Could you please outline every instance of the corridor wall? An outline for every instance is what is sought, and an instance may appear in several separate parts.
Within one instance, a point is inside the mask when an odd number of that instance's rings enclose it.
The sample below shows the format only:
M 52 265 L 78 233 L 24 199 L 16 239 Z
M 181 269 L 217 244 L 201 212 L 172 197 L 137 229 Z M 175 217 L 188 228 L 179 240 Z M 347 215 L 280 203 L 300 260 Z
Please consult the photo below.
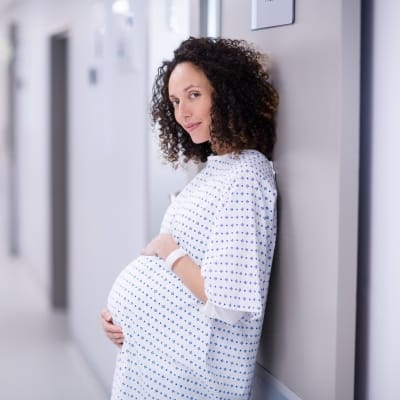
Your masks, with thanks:
M 11 21 L 19 25 L 18 71 L 19 87 L 17 91 L 17 144 L 19 156 L 20 226 L 21 255 L 38 285 L 48 294 L 50 289 L 50 186 L 49 73 L 49 37 L 60 32 L 68 37 L 69 49 L 68 73 L 69 77 L 69 127 L 68 131 L 69 175 L 68 311 L 69 327 L 75 342 L 107 391 L 109 391 L 115 363 L 116 350 L 105 337 L 100 326 L 99 315 L 106 302 L 109 289 L 118 272 L 136 255 L 146 242 L 146 151 L 148 128 L 146 45 L 146 2 L 135 2 L 135 18 L 133 22 L 112 13 L 110 1 L 67 1 L 36 0 L 18 2 L 2 10 L 0 18 L 1 33 L 3 37 Z
M 325 1 L 311 0 L 295 2 L 295 24 L 255 31 L 251 31 L 251 2 L 240 0 L 222 0 L 221 31 L 223 36 L 247 39 L 269 55 L 272 79 L 280 94 L 280 106 L 278 114 L 278 138 L 274 156 L 279 193 L 279 237 L 263 333 L 262 345 L 258 361 L 274 378 L 270 383 L 278 382 L 275 392 L 279 392 L 282 386 L 291 390 L 294 398 L 313 400 L 353 399 L 355 336 L 357 258 L 359 122 L 360 1 Z

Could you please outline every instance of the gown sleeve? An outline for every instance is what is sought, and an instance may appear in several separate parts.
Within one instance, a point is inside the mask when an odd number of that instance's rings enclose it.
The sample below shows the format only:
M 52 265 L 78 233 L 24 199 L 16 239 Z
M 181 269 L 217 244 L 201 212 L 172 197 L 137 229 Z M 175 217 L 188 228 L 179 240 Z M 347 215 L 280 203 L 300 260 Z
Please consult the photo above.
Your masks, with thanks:
M 208 300 L 203 310 L 209 317 L 222 319 L 229 323 L 234 323 L 246 313 L 253 319 L 262 318 L 267 294 L 276 234 L 276 189 L 270 180 L 252 176 L 240 176 L 228 185 L 228 189 L 221 197 L 221 202 L 201 267 L 201 271 L 205 284 L 205 290 Z M 227 320 L 223 317 L 228 315 Z

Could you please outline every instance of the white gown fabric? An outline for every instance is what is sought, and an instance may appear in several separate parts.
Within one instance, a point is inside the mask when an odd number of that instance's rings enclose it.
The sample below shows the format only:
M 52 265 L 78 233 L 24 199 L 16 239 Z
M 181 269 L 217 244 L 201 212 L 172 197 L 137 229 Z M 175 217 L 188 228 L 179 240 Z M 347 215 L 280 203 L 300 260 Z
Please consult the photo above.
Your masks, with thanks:
M 276 235 L 276 202 L 277 194 L 272 164 L 260 153 L 254 150 L 246 150 L 237 155 L 209 156 L 206 166 L 181 192 L 167 210 L 161 228 L 161 232 L 170 232 L 178 243 L 201 268 L 208 302 L 204 305 L 188 290 L 174 273 L 167 269 L 163 260 L 154 256 L 140 256 L 130 263 L 118 276 L 109 294 L 108 303 L 114 322 L 123 328 L 125 340 L 117 358 L 112 393 L 112 400 L 140 399 L 175 400 L 189 399 L 210 400 L 249 399 L 250 395 L 268 288 Z

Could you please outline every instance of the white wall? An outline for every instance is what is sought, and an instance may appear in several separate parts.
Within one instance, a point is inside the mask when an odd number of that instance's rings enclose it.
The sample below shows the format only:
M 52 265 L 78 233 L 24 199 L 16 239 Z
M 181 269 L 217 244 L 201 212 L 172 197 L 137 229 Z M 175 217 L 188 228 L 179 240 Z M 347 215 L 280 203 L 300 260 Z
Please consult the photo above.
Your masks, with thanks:
M 311 0 L 295 2 L 295 24 L 256 31 L 250 31 L 251 2 L 240 0 L 224 0 L 222 4 L 222 36 L 244 38 L 254 43 L 270 56 L 272 78 L 279 91 L 281 101 L 278 116 L 278 139 L 274 157 L 280 198 L 279 239 L 259 360 L 276 378 L 304 400 L 351 399 L 353 394 L 357 253 L 358 134 L 360 2 L 341 2 Z
M 16 121 L 16 143 L 18 155 L 18 176 L 17 185 L 19 196 L 18 208 L 20 224 L 18 228 L 21 251 L 26 263 L 30 265 L 39 284 L 48 291 L 49 283 L 49 194 L 49 117 L 48 38 L 53 29 L 67 26 L 68 22 L 73 19 L 73 9 L 78 3 L 67 3 L 62 1 L 50 2 L 43 0 L 34 1 L 20 1 L 2 11 L 1 18 L 2 36 L 3 40 L 7 40 L 7 32 L 9 24 L 14 21 L 19 27 L 17 58 L 17 78 L 19 82 L 19 88 L 16 95 L 16 107 L 18 114 Z M 3 60 L 2 77 L 4 83 L 6 60 Z M 1 107 L 2 120 L 6 121 L 5 108 Z
M 400 11 L 400 4 L 389 0 L 371 1 L 373 9 L 372 36 L 371 48 L 373 56 L 372 60 L 371 115 L 364 115 L 371 120 L 371 178 L 371 183 L 370 247 L 364 250 L 368 253 L 369 265 L 365 265 L 369 272 L 369 319 L 367 323 L 369 345 L 367 363 L 366 400 L 385 399 L 400 399 L 400 390 L 398 374 L 400 367 L 400 354 L 399 339 L 400 335 L 399 290 L 400 274 L 399 237 L 400 215 L 399 207 L 400 201 L 400 188 L 398 176 L 400 169 L 399 151 L 400 147 L 399 97 L 400 89 L 400 54 L 397 50 L 400 33 L 398 18 Z
M 104 46 L 104 54 L 95 64 L 92 56 L 93 32 L 87 32 L 87 23 L 83 18 L 72 39 L 71 86 L 71 191 L 70 264 L 71 268 L 70 317 L 71 327 L 76 340 L 104 382 L 111 382 L 115 351 L 106 340 L 99 326 L 99 312 L 106 303 L 106 297 L 113 281 L 122 268 L 137 255 L 146 242 L 146 138 L 148 130 L 147 62 L 146 33 L 146 2 L 136 1 L 134 12 L 134 26 L 127 32 L 120 28 L 120 21 L 110 14 L 107 1 L 106 32 Z M 116 55 L 122 39 L 127 46 L 132 46 L 132 63 L 127 63 Z M 87 74 L 90 66 L 97 66 L 99 73 L 99 82 L 97 86 L 88 85 Z
M 11 20 L 20 24 L 19 77 L 23 84 L 18 93 L 18 118 L 17 128 L 20 175 L 19 179 L 21 224 L 21 254 L 41 286 L 48 292 L 50 282 L 49 181 L 50 167 L 49 142 L 49 35 L 68 29 L 69 45 L 69 207 L 69 317 L 71 331 L 78 345 L 105 386 L 109 388 L 115 363 L 116 350 L 105 338 L 99 323 L 99 312 L 106 303 L 109 289 L 118 272 L 136 255 L 146 242 L 146 147 L 148 131 L 148 104 L 146 28 L 147 1 L 134 1 L 134 22 L 131 28 L 111 14 L 111 1 L 64 1 L 38 0 L 34 1 L 21 1 L 1 13 L 0 24 L 4 30 Z M 98 85 L 89 85 L 88 72 L 93 67 L 99 71 Z M 132 56 L 127 58 L 117 55 L 122 43 L 125 47 L 125 54 Z M 96 30 L 104 24 L 105 35 L 96 35 Z M 100 10 L 104 10 L 104 18 L 98 15 Z

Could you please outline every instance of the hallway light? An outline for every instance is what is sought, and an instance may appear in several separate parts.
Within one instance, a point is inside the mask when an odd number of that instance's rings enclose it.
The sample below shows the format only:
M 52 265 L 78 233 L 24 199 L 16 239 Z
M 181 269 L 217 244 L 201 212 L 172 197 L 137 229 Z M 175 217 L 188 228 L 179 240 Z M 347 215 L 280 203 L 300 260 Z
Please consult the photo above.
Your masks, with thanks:
M 114 0 L 112 6 L 112 12 L 115 14 L 129 16 L 131 13 L 130 1 L 128 0 Z

